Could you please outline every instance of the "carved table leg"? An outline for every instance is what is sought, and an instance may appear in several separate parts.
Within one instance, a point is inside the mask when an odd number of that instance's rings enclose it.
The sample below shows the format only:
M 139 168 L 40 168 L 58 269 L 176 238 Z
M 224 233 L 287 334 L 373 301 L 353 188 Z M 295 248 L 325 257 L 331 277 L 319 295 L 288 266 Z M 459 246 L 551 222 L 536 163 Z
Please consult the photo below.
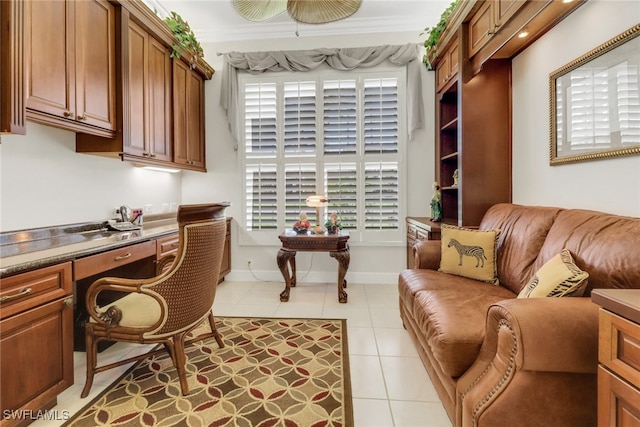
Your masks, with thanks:
M 296 252 L 287 250 L 280 249 L 277 256 L 277 264 L 283 276 L 285 283 L 285 288 L 280 294 L 280 301 L 285 302 L 289 300 L 290 290 L 291 286 L 295 286 L 295 258 Z M 289 271 L 289 266 L 291 266 L 292 270 L 291 275 Z
M 344 250 L 338 251 L 331 251 L 330 256 L 336 259 L 339 265 L 338 276 L 338 299 L 340 303 L 347 303 L 348 294 L 344 290 L 347 285 L 347 281 L 344 279 L 349 266 L 350 260 L 350 254 L 348 249 Z

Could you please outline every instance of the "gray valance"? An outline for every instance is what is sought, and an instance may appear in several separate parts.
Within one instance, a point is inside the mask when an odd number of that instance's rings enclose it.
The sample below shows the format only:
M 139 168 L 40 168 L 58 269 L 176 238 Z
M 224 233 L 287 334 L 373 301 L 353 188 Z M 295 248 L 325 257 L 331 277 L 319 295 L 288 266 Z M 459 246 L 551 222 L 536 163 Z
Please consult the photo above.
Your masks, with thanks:
M 248 53 L 232 52 L 223 54 L 225 61 L 222 75 L 220 105 L 225 109 L 231 133 L 235 141 L 238 141 L 239 130 L 238 125 L 238 70 L 244 70 L 253 74 L 257 74 L 267 71 L 310 71 L 315 69 L 323 63 L 335 69 L 345 71 L 361 67 L 366 68 L 375 66 L 386 60 L 398 66 L 406 66 L 407 74 L 407 122 L 409 139 L 413 138 L 414 131 L 423 127 L 423 115 L 422 90 L 420 72 L 421 63 L 418 59 L 417 44 L 407 44 L 405 45 L 389 45 L 373 47 L 330 49 L 325 48 L 312 50 L 294 51 L 252 52 Z

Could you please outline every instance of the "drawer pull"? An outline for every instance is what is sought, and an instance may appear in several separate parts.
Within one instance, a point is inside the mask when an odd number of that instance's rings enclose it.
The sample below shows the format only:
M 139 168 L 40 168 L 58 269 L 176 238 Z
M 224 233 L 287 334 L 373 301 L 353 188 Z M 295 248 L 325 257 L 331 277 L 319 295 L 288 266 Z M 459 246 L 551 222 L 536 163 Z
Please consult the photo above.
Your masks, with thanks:
M 9 295 L 0 297 L 0 303 L 8 301 L 25 296 L 31 293 L 32 292 L 32 288 L 27 288 L 14 295 Z
M 67 298 L 63 301 L 64 306 L 69 306 L 73 305 L 73 298 L 71 297 Z
M 125 253 L 127 254 L 121 256 L 117 256 L 113 259 L 116 261 L 120 261 L 131 257 L 133 255 L 130 253 Z

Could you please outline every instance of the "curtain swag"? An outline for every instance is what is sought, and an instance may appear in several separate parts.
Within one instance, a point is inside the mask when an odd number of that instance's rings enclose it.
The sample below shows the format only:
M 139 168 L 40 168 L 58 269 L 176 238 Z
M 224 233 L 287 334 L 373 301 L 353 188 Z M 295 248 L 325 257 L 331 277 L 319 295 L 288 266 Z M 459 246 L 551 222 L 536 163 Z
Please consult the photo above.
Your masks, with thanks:
M 222 75 L 221 88 L 220 106 L 225 109 L 230 130 L 237 146 L 239 133 L 238 112 L 238 70 L 243 70 L 253 74 L 258 74 L 268 71 L 311 71 L 324 63 L 337 70 L 345 71 L 352 70 L 359 67 L 368 68 L 375 66 L 386 60 L 398 66 L 406 66 L 407 78 L 407 122 L 409 139 L 413 139 L 414 131 L 423 127 L 423 114 L 422 89 L 420 71 L 421 63 L 418 59 L 417 44 L 407 44 L 405 45 L 389 45 L 373 47 L 330 49 L 325 48 L 312 50 L 290 51 L 256 52 L 243 53 L 239 52 L 231 52 L 223 54 L 225 61 Z

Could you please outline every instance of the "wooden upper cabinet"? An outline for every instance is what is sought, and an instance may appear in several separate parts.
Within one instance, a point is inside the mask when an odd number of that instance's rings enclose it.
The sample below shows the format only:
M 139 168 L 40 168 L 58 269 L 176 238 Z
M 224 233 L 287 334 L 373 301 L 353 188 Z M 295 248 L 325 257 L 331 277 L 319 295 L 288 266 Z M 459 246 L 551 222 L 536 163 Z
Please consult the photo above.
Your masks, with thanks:
M 204 118 L 204 80 L 202 76 L 182 61 L 174 57 L 173 66 L 174 147 L 174 161 L 190 169 L 205 171 L 205 141 Z
M 27 78 L 26 103 L 28 117 L 39 122 L 75 131 L 107 136 L 113 135 L 116 121 L 115 98 L 115 28 L 114 7 L 106 0 L 70 1 L 30 1 L 25 2 L 25 37 L 27 52 Z
M 456 78 L 459 70 L 459 51 L 458 47 L 459 45 L 457 39 L 455 39 L 452 44 L 442 55 L 441 61 L 437 64 L 436 71 L 436 90 L 439 91 L 443 89 L 451 80 Z
M 474 14 L 469 22 L 469 55 L 470 57 L 476 54 L 500 29 L 526 2 L 525 0 L 486 0 Z
M 129 116 L 122 119 L 128 123 L 123 127 L 129 131 L 125 133 L 123 151 L 128 154 L 139 156 L 147 159 L 172 162 L 171 117 L 171 62 L 169 50 L 133 21 L 129 21 L 128 30 L 128 48 L 124 53 L 129 61 L 124 80 L 128 89 L 123 96 L 128 105 Z
M 23 1 L 5 1 L 0 1 L 0 53 L 0 88 L 0 133 L 26 134 L 25 94 L 26 86 L 26 77 L 24 59 L 24 25 L 23 27 L 25 5 Z

